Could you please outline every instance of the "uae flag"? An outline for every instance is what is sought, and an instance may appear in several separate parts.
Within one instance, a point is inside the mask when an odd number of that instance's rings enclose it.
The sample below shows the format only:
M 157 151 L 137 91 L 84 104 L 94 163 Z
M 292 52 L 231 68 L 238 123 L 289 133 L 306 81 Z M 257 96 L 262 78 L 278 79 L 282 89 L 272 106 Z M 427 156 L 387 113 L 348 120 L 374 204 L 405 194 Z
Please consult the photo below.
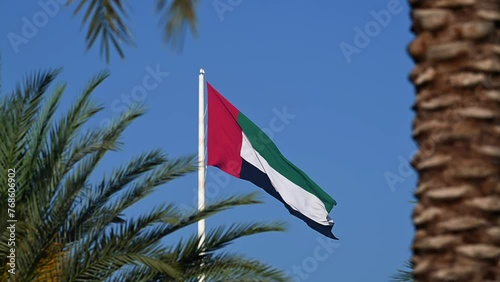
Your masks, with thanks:
M 223 97 L 220 93 L 207 83 L 208 89 L 208 134 L 207 138 L 208 156 L 207 165 L 214 166 L 235 177 L 247 180 L 260 187 L 275 198 L 283 203 L 290 213 L 304 221 L 313 229 L 330 238 L 337 239 L 332 233 L 333 222 L 328 215 L 336 202 L 301 170 L 284 157 L 269 137 L 251 121 Z

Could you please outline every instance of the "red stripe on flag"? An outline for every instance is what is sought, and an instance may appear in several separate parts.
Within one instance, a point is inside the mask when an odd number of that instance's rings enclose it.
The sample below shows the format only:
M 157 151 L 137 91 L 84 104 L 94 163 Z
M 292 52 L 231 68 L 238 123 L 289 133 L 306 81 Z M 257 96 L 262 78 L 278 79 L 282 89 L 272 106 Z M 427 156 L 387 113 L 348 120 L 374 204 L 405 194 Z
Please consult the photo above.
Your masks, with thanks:
M 208 115 L 207 150 L 208 156 L 207 165 L 217 167 L 229 174 L 239 178 L 242 164 L 242 159 L 240 154 L 242 143 L 242 130 L 237 122 L 239 111 L 216 90 L 207 82 L 208 94 Z

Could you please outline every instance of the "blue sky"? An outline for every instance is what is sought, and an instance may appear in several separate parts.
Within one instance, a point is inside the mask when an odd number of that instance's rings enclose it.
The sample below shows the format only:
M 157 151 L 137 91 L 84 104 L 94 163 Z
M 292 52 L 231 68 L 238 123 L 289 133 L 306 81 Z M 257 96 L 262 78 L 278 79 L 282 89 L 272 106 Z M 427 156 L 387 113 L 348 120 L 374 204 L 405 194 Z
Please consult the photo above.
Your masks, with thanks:
M 113 74 L 94 93 L 94 98 L 107 108 L 90 125 L 96 126 L 119 114 L 128 104 L 143 103 L 149 112 L 127 130 L 123 139 L 125 145 L 121 152 L 109 154 L 101 165 L 99 173 L 108 172 L 115 166 L 146 150 L 161 148 L 174 157 L 197 152 L 197 80 L 200 67 L 205 68 L 207 80 L 240 110 L 262 128 L 269 128 L 272 138 L 285 156 L 303 170 L 338 202 L 331 215 L 335 222 L 334 234 L 341 239 L 332 244 L 287 212 L 280 203 L 262 192 L 264 204 L 230 210 L 207 221 L 207 228 L 242 221 L 267 220 L 284 220 L 290 225 L 286 233 L 271 233 L 244 239 L 227 248 L 261 260 L 288 271 L 298 281 L 386 281 L 409 257 L 413 228 L 410 221 L 412 192 L 417 178 L 406 164 L 416 148 L 411 136 L 413 89 L 406 77 L 413 65 L 405 48 L 411 38 L 408 5 L 404 0 L 312 1 L 282 0 L 271 1 L 209 0 L 199 4 L 198 35 L 195 39 L 187 32 L 182 52 L 173 50 L 161 42 L 162 30 L 152 4 L 137 5 L 129 3 L 130 25 L 138 46 L 125 49 L 125 61 L 113 55 L 109 66 L 100 58 L 97 50 L 84 51 L 84 31 L 80 26 L 80 17 L 72 17 L 72 9 L 56 4 L 50 16 L 37 1 L 0 1 L 1 27 L 2 91 L 12 90 L 15 82 L 32 70 L 49 67 L 65 67 L 58 81 L 70 83 L 62 105 L 67 107 L 92 75 L 106 68 Z M 167 201 L 193 207 L 196 200 L 197 175 L 193 174 L 165 186 L 131 210 L 131 215 L 147 211 L 151 206 Z M 257 186 L 225 175 L 214 168 L 209 168 L 207 175 L 207 201 L 226 195 L 261 191 Z M 271 130 L 270 121 L 285 111 L 291 118 L 278 130 Z M 175 239 L 196 232 L 196 225 L 176 235 Z M 24 19 L 35 25 L 36 30 L 23 29 Z M 13 33 L 24 38 L 23 43 L 11 43 Z

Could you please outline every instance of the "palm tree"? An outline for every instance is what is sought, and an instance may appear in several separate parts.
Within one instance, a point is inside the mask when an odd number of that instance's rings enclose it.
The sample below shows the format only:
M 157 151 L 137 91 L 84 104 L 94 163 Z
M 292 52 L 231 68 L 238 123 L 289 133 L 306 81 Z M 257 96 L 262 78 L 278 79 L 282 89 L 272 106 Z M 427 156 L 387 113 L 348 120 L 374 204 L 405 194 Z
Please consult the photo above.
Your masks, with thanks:
M 410 76 L 417 93 L 414 108 L 416 115 L 413 126 L 413 136 L 420 148 L 412 163 L 419 174 L 418 186 L 415 194 L 418 200 L 413 215 L 416 233 L 412 247 L 413 251 L 414 275 L 416 281 L 500 281 L 500 222 L 498 217 L 500 210 L 500 104 L 500 66 L 499 59 L 500 49 L 499 40 L 500 2 L 496 0 L 424 0 L 411 2 L 414 38 L 408 49 L 416 65 Z
M 127 23 L 128 14 L 126 2 L 122 0 L 79 0 L 74 11 L 74 15 L 84 12 L 82 20 L 82 25 L 86 25 L 87 31 L 86 37 L 87 49 L 91 49 L 99 38 L 100 40 L 100 53 L 109 63 L 110 55 L 110 51 L 112 48 L 123 58 L 124 56 L 123 45 L 134 46 L 133 36 Z M 156 0 L 155 9 L 160 16 L 160 20 L 163 22 L 164 28 L 163 36 L 165 41 L 175 44 L 182 44 L 182 36 L 188 26 L 191 32 L 196 35 L 196 15 L 195 10 L 198 0 L 174 0 L 170 1 L 162 0 Z M 68 0 L 68 4 L 72 4 L 76 0 Z
M 90 99 L 91 93 L 108 75 L 104 73 L 96 75 L 86 86 L 81 95 L 61 118 L 55 116 L 67 84 L 51 87 L 60 70 L 34 73 L 8 95 L 0 93 L 0 197 L 2 201 L 0 212 L 0 281 L 194 281 L 202 275 L 209 281 L 286 281 L 282 272 L 262 262 L 220 250 L 237 239 L 245 236 L 284 229 L 283 223 L 241 223 L 219 227 L 209 231 L 203 244 L 198 248 L 199 240 L 195 235 L 167 245 L 161 241 L 169 235 L 204 218 L 233 207 L 258 203 L 254 194 L 227 197 L 209 205 L 202 211 L 182 211 L 174 204 L 163 204 L 135 217 L 124 217 L 123 212 L 164 184 L 195 170 L 197 166 L 192 157 L 170 158 L 159 150 L 146 152 L 132 159 L 128 164 L 116 168 L 100 181 L 92 182 L 90 177 L 107 152 L 120 149 L 120 135 L 134 120 L 144 113 L 140 108 L 132 108 L 115 120 L 110 126 L 82 131 L 87 122 L 102 109 Z M 10 258 L 12 252 L 15 256 L 15 263 Z M 15 267 L 15 276 L 9 273 Z

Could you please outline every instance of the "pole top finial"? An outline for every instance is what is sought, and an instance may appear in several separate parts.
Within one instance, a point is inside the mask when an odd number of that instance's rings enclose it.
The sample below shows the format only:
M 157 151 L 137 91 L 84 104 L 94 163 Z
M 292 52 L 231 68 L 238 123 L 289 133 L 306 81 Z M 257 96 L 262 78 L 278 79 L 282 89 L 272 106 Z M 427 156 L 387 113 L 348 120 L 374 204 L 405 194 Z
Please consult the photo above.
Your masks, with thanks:
M 204 69 L 202 68 L 200 68 L 200 75 L 204 75 L 205 73 Z

